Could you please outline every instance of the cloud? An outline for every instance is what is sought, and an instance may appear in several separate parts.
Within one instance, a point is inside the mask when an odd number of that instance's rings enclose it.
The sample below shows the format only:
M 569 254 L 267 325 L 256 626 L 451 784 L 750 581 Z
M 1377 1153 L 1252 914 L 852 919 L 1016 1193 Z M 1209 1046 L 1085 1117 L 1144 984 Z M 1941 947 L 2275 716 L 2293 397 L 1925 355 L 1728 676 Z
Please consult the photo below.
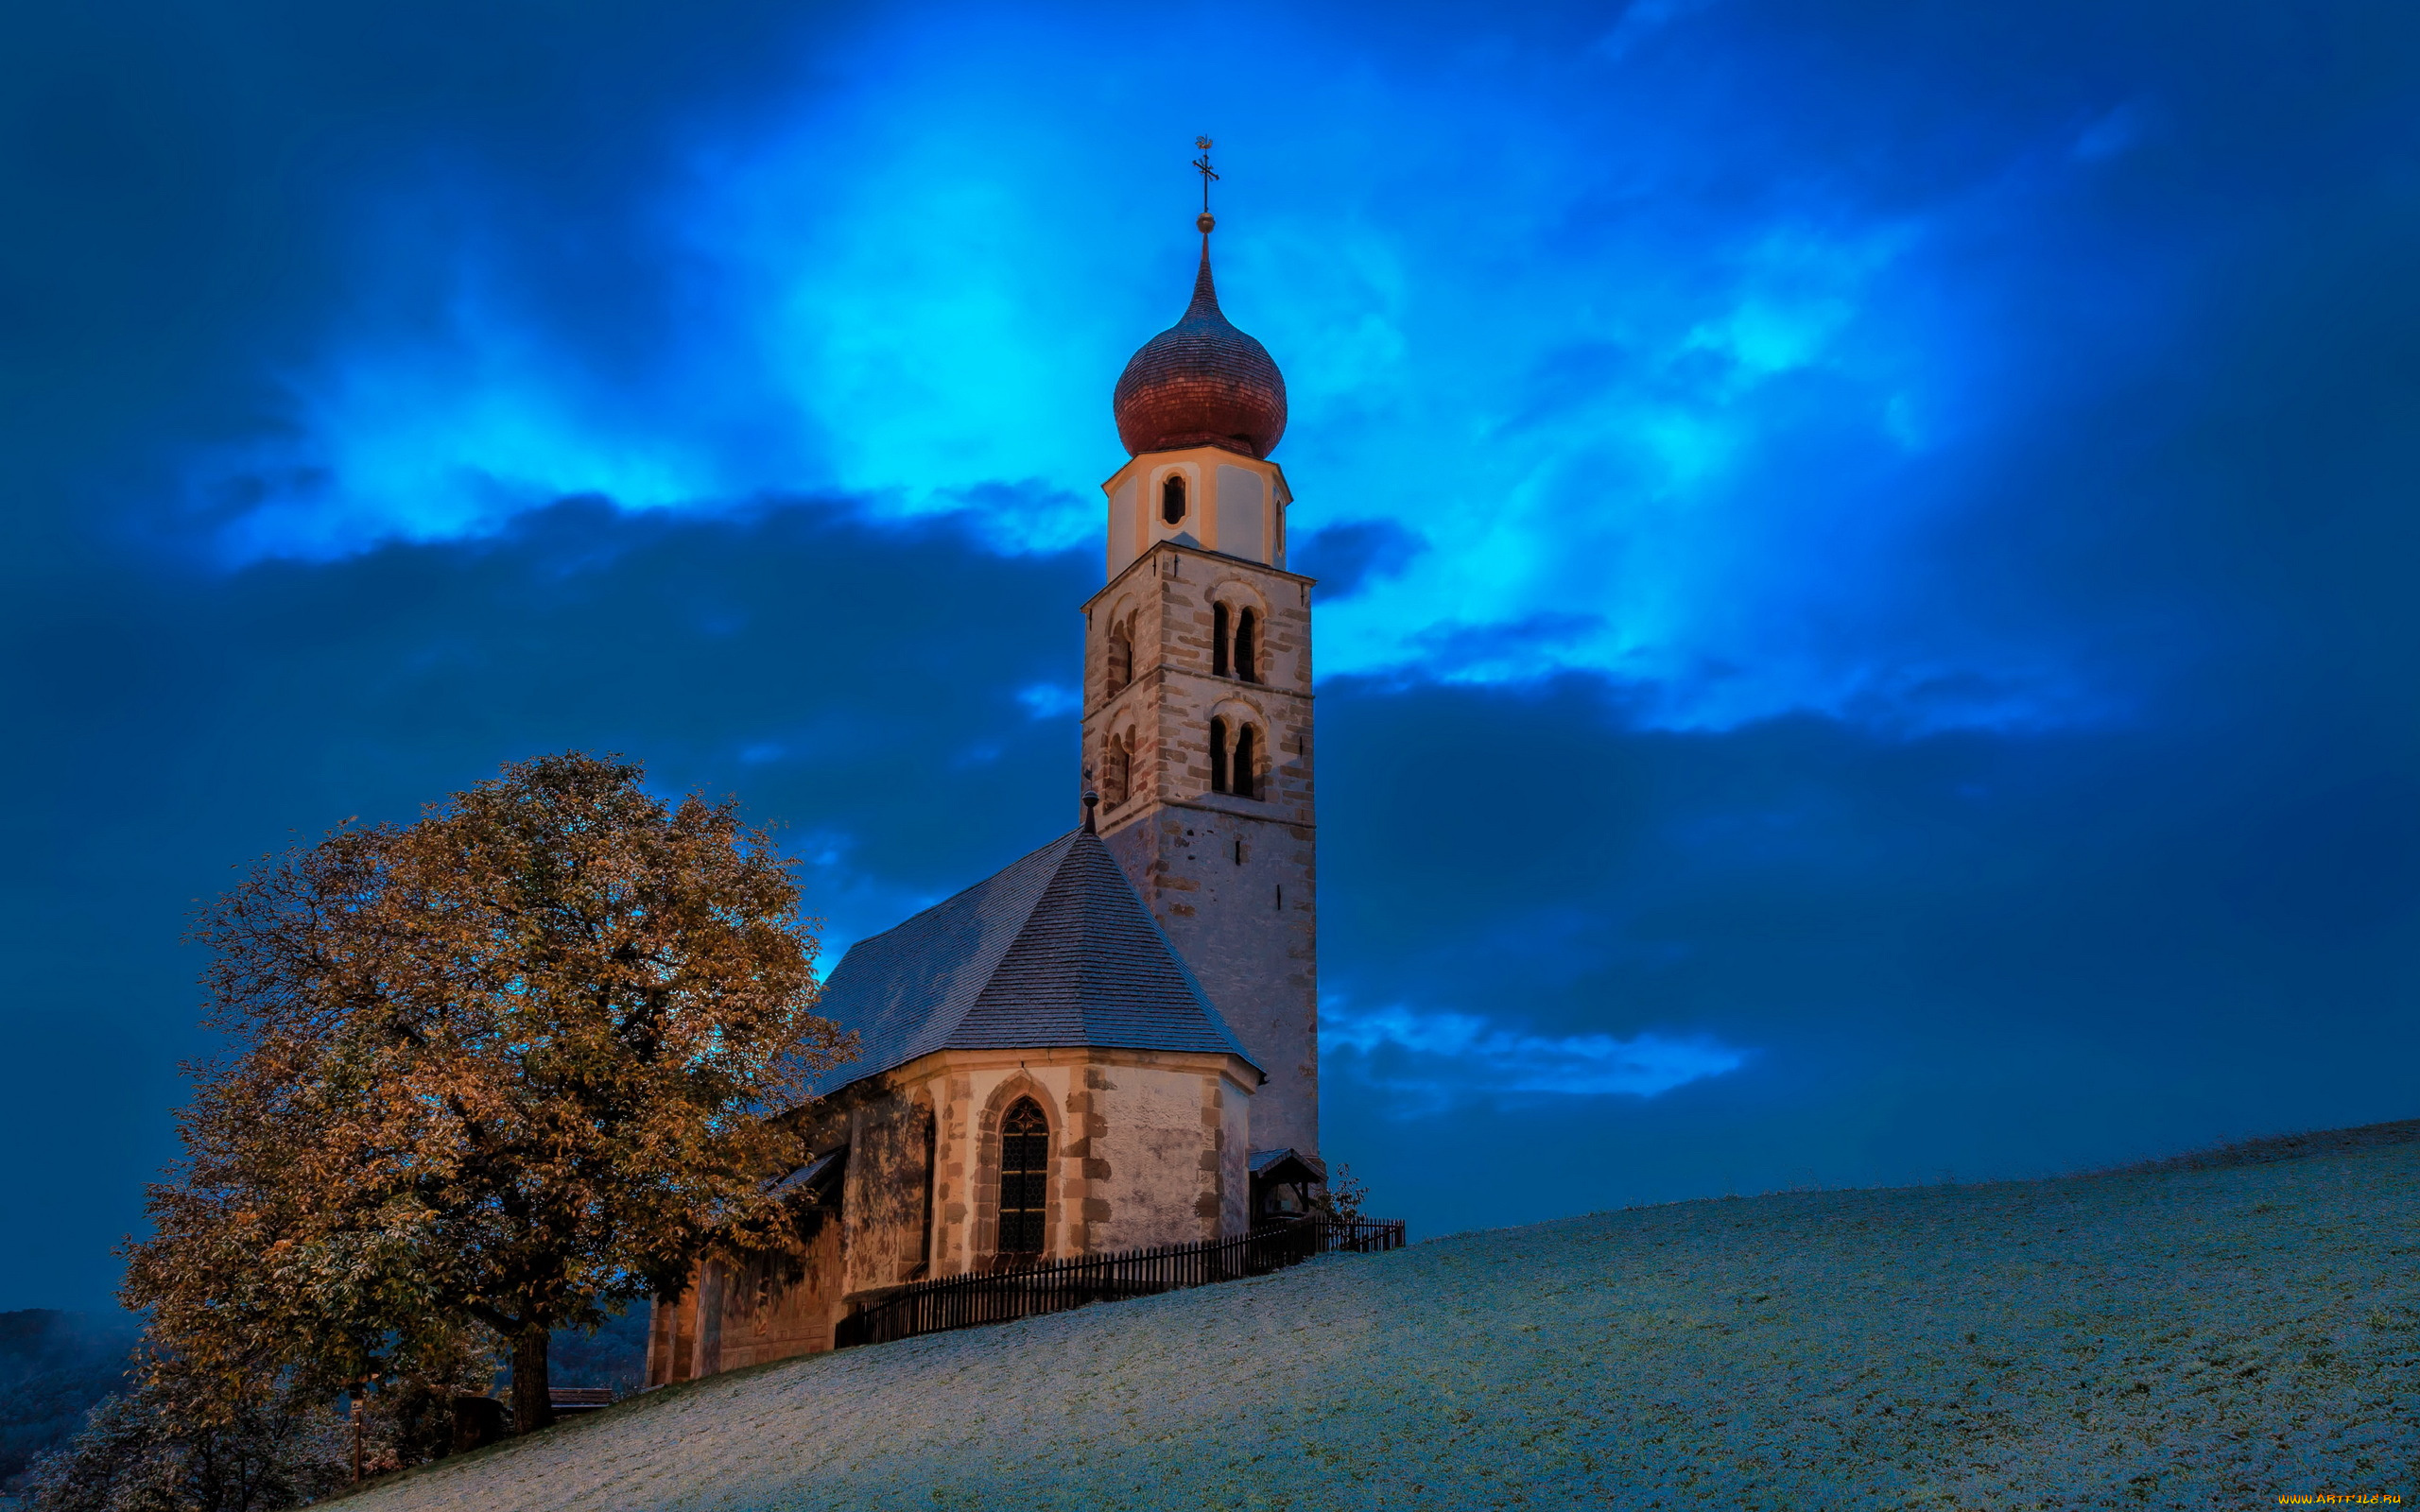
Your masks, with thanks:
M 2075 156 L 2085 161 L 2097 161 L 2114 157 L 2132 149 L 2140 140 L 2144 131 L 2143 112 L 2138 107 L 2130 104 L 2117 107 L 2095 118 L 2076 139 L 2071 149 Z
M 2408 7 L 2222 8 L 2189 26 L 2143 8 L 1633 7 L 1610 48 L 1603 8 L 1242 9 L 1253 67 L 1202 70 L 1195 19 L 1087 6 L 607 7 L 451 4 L 389 12 L 252 1 L 123 18 L 51 7 L 0 60 L 8 281 L 6 634 L 9 896 L 9 1209 L 45 1214 L 9 1259 L 25 1302 L 98 1297 L 196 1035 L 181 916 L 237 862 L 353 813 L 399 816 L 518 755 L 573 745 L 632 752 L 669 788 L 732 789 L 784 830 L 835 952 L 1071 825 L 1078 602 L 1098 583 L 1097 481 L 1119 460 L 1105 395 L 1127 353 L 1178 313 L 1192 274 L 1190 140 L 1219 137 L 1221 297 L 1288 370 L 1299 562 L 1325 577 L 1318 632 L 1322 984 L 1336 1002 L 1322 1140 L 1426 1231 L 1728 1189 L 2052 1169 L 2274 1127 L 2408 1115 L 2419 919 L 2411 352 L 2420 351 L 2420 230 L 2405 143 L 2420 27 Z
M 2159 728 L 1896 734 L 1808 715 L 1719 731 L 1674 731 L 1637 720 L 1621 686 L 1571 675 L 1546 685 L 1443 687 L 1341 680 L 1322 697 L 1322 925 L 1326 1148 L 1387 1192 L 1420 1192 L 1426 1229 L 1712 1192 L 1921 1180 L 1946 1165 L 1969 1176 L 2036 1174 L 2249 1133 L 2408 1116 L 2409 1091 L 2377 1057 L 2419 1051 L 2401 957 L 2420 925 L 2420 874 L 2406 845 L 2420 789 L 2374 749 L 2281 716 L 2313 683 L 2230 689 L 2231 713 Z M 1483 1102 L 1489 1138 L 1406 1142 L 1389 1126 L 1407 1119 L 1454 1119 Z M 2363 687 L 2369 674 L 2345 668 L 2328 686 Z M 1548 1105 L 1588 1097 L 1585 1115 Z
M 1626 1039 L 1600 1034 L 1545 1036 L 1511 1031 L 1479 1015 L 1413 1010 L 1400 1005 L 1362 1010 L 1332 996 L 1322 1003 L 1322 1055 L 1356 1057 L 1372 1063 L 1359 1073 L 1395 1091 L 1415 1094 L 1415 1105 L 1426 1108 L 1469 1098 L 1510 1093 L 1540 1093 L 1563 1096 L 1655 1096 L 1690 1082 L 1737 1070 L 1752 1053 L 1700 1039 L 1677 1041 L 1650 1032 Z
M 1679 728 L 1726 728 L 1799 709 L 1910 729 L 2088 726 L 2131 706 L 2135 667 L 2096 658 L 2004 604 L 1941 597 L 1942 548 L 2012 455 L 2032 455 L 2046 394 L 2069 407 L 2125 391 L 2191 331 L 2157 264 L 2076 257 L 2016 269 L 1973 249 L 2092 237 L 2102 226 L 2060 176 L 2090 172 L 2066 145 L 2113 142 L 2124 112 L 2053 72 L 2035 95 L 1993 90 L 2000 57 L 1965 34 L 1844 38 L 1773 7 L 1728 5 L 1722 27 L 1689 24 L 1695 5 L 1634 5 L 1602 47 L 1582 11 L 1499 21 L 1490 47 L 1444 55 L 1336 7 L 1237 14 L 1264 43 L 1259 67 L 1209 82 L 1192 23 L 1070 6 L 1001 13 L 948 2 L 891 8 L 769 44 L 721 100 L 621 128 L 637 145 L 615 189 L 568 200 L 512 155 L 435 154 L 337 203 L 347 293 L 273 385 L 274 427 L 198 449 L 186 462 L 188 508 L 223 559 L 328 558 L 391 541 L 470 539 L 566 497 L 709 516 L 799 492 L 848 499 L 872 521 L 954 516 L 994 551 L 1056 553 L 1098 538 L 1102 507 L 1091 485 L 1119 461 L 1105 398 L 1126 354 L 1175 316 L 1189 278 L 1181 148 L 1209 111 L 1226 119 L 1219 259 L 1228 312 L 1269 343 L 1290 376 L 1297 541 L 1333 570 L 1322 672 L 1519 681 L 1579 669 L 1653 687 L 1650 715 Z M 2020 276 L 2095 318 L 2047 323 L 2000 296 Z
M 1622 10 L 1614 27 L 1597 44 L 1610 58 L 1620 60 L 1648 43 L 1656 33 L 1691 15 L 1710 8 L 1715 0 L 1633 0 Z
M 166 1159 L 178 1058 L 210 1053 L 191 987 L 197 960 L 179 941 L 190 902 L 228 885 L 231 866 L 320 834 L 348 816 L 401 820 L 514 759 L 574 747 L 642 759 L 659 791 L 734 793 L 799 864 L 806 911 L 821 919 L 826 968 L 852 942 L 977 879 L 1075 821 L 1064 799 L 1078 753 L 1066 721 L 1036 719 L 1023 693 L 1070 677 L 1079 648 L 1070 628 L 1090 558 L 996 555 L 946 522 L 869 526 L 847 500 L 789 500 L 727 519 L 629 514 L 588 500 L 518 515 L 482 539 L 392 544 L 326 561 L 268 561 L 231 573 L 114 561 L 95 570 L 64 556 L 0 608 L 17 738 L 0 755 L 10 784 L 43 797 L 9 816 L 6 948 L 15 966 L 0 1069 L 0 1130 L 25 1156 L 7 1198 L 45 1220 L 0 1274 L 0 1290 L 23 1299 L 106 1306 L 110 1244 L 139 1224 L 142 1185 Z
M 1397 521 L 1380 519 L 1340 522 L 1296 537 L 1288 542 L 1288 567 L 1318 580 L 1320 604 L 1326 607 L 1354 594 L 1372 583 L 1400 575 L 1429 544 Z
M 1058 719 L 1080 711 L 1082 703 L 1080 689 L 1072 685 L 1054 682 L 1036 682 L 1018 690 L 1017 698 L 1032 718 L 1039 720 Z

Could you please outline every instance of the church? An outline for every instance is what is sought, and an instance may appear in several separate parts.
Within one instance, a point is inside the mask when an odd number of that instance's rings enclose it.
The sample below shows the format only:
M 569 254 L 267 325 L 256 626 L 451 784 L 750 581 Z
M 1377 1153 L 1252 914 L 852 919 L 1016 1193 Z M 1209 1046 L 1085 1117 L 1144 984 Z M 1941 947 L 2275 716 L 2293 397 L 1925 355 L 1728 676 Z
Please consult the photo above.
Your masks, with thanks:
M 914 1281 L 1149 1246 L 1230 1237 L 1302 1211 L 1320 1189 L 1310 580 L 1287 569 L 1287 480 L 1270 456 L 1287 425 L 1285 383 L 1263 346 L 1224 318 L 1213 284 L 1207 204 L 1199 273 L 1183 318 L 1137 350 L 1114 388 L 1115 421 L 1129 459 L 1106 480 L 1106 584 L 1086 601 L 1080 827 L 846 954 L 824 984 L 820 1012 L 859 1035 L 859 1057 L 835 1071 L 798 1118 L 815 1159 L 786 1178 L 814 1228 L 804 1260 L 701 1264 L 683 1296 L 656 1302 L 648 1339 L 650 1386 L 831 1348 L 840 1320 Z

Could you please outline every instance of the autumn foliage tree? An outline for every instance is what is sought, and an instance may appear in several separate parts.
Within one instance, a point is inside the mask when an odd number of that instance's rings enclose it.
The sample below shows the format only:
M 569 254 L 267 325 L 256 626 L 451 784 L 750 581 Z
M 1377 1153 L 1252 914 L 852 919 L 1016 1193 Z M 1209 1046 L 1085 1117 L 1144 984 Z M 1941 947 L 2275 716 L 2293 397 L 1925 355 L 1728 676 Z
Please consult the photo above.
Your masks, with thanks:
M 235 1054 L 198 1068 L 196 1097 L 181 1116 L 184 1159 L 149 1195 L 154 1237 L 130 1246 L 125 1302 L 152 1312 L 155 1347 L 235 1392 L 281 1369 L 330 1381 L 441 1370 L 469 1330 L 493 1335 L 511 1350 L 515 1426 L 525 1432 L 548 1423 L 548 1332 L 596 1323 L 655 1291 L 677 1290 L 704 1253 L 795 1250 L 796 1223 L 767 1184 L 804 1158 L 786 1122 L 764 1116 L 804 1100 L 812 1077 L 847 1057 L 851 1046 L 815 1009 L 814 936 L 786 866 L 728 800 L 666 802 L 646 792 L 638 765 L 574 752 L 517 764 L 403 827 L 348 825 L 315 845 L 266 859 L 198 919 L 213 1024 L 232 1037 Z

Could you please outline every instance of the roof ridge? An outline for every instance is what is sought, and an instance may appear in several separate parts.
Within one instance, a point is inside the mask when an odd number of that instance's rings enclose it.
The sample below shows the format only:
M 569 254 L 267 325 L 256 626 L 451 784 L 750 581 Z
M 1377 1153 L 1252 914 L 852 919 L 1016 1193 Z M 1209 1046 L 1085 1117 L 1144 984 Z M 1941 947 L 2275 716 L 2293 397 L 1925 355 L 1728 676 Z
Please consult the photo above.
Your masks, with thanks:
M 954 893 L 925 906 L 887 930 L 860 937 L 851 948 L 883 939 L 915 923 L 928 914 L 946 907 L 992 885 L 1017 868 L 1057 846 L 1064 845 L 1080 833 L 1081 830 L 1071 830 L 1009 862 L 992 873 Z
M 860 1058 L 821 1079 L 826 1091 L 860 1081 L 941 1049 L 1103 1046 L 1231 1054 L 1253 1062 L 1112 852 L 1097 836 L 1079 830 L 1064 833 L 967 889 L 851 948 L 825 984 L 825 1012 L 863 1036 Z

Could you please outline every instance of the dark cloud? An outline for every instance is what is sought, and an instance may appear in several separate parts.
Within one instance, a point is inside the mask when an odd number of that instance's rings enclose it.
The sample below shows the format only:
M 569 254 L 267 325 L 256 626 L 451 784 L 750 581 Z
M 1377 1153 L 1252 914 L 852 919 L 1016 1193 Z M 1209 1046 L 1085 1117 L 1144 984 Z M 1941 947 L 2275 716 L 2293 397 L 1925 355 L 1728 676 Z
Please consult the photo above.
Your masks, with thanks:
M 1305 534 L 1288 542 L 1288 567 L 1318 580 L 1321 602 L 1334 602 L 1350 596 L 1373 580 L 1395 576 L 1429 547 L 1415 532 L 1391 520 L 1348 521 Z
M 633 190 L 684 159 L 701 119 L 743 117 L 833 33 L 815 8 L 724 0 L 711 13 L 647 6 L 609 6 L 575 18 L 550 4 L 440 4 L 399 10 L 258 0 L 202 10 L 147 5 L 19 13 L 0 26 L 0 201 L 12 207 L 0 249 L 0 421 L 10 476 L 59 491 L 38 500 L 17 495 L 16 528 L 55 531 L 54 505 L 158 529 L 183 449 L 289 424 L 286 379 L 320 351 L 332 325 L 391 332 L 441 320 L 466 252 L 497 266 L 557 341 L 597 369 L 640 367 L 678 333 L 680 290 L 665 284 L 660 241 Z
M 1331 1056 L 1328 1086 L 1335 1147 L 1396 1191 L 1425 1189 L 1440 1221 L 1457 1226 L 1702 1192 L 1927 1179 L 1945 1165 L 1973 1176 L 2033 1173 L 2238 1134 L 2408 1116 L 2410 1058 L 2420 1050 L 2409 954 L 2420 909 L 2420 766 L 2322 741 L 2249 707 L 2224 728 L 2050 735 L 1958 734 L 1900 741 L 1806 717 L 1706 735 L 1636 730 L 1617 694 L 1584 679 L 1524 692 L 1332 689 L 1325 700 L 1323 853 L 1324 981 L 1346 1022 L 1374 1007 L 1483 1016 L 1546 1041 L 1570 1040 L 1573 1086 L 1590 1081 L 1584 1035 L 1704 1041 L 1753 1052 L 1746 1064 L 1644 1100 L 1507 1092 L 1471 1058 L 1421 1054 L 1416 1027 L 1364 1054 Z
M 18 804 L 9 817 L 5 893 L 10 971 L 0 1135 L 16 1151 L 4 1201 L 26 1221 L 1 1282 L 17 1294 L 88 1304 L 114 1282 L 102 1249 L 138 1221 L 139 1184 L 168 1153 L 166 1110 L 182 1099 L 173 1062 L 208 1049 L 194 1026 L 196 959 L 176 942 L 192 901 L 226 885 L 231 866 L 316 835 L 350 816 L 396 820 L 521 756 L 577 747 L 639 757 L 662 788 L 734 792 L 800 856 L 810 906 L 842 940 L 871 931 L 981 875 L 1071 822 L 1077 810 L 1073 716 L 1038 717 L 1019 690 L 1073 678 L 1085 567 L 1070 558 L 995 558 L 944 525 L 878 529 L 854 524 L 832 504 L 768 504 L 742 520 L 628 517 L 594 504 L 567 501 L 488 541 L 387 549 L 326 566 L 268 564 L 226 576 L 151 572 L 64 578 L 6 611 L 14 738 L 0 756 Z

